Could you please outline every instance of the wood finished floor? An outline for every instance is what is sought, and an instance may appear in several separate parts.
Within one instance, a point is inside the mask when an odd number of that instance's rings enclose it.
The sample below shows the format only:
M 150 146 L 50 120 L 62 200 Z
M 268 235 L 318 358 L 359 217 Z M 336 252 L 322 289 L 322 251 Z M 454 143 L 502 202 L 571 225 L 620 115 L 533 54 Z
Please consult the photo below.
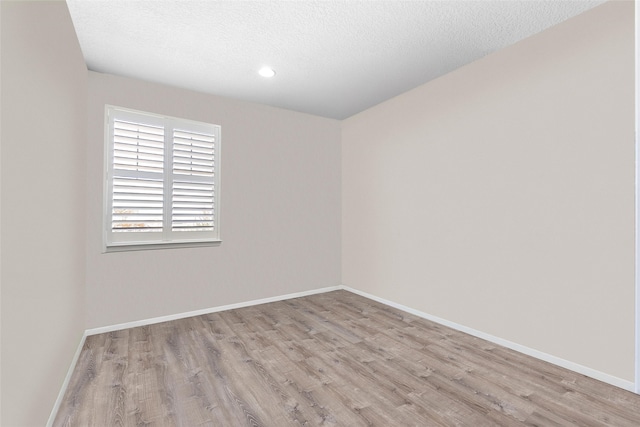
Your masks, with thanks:
M 640 426 L 640 396 L 344 291 L 338 291 L 103 334 L 88 337 L 55 420 L 54 426 L 336 426 Z

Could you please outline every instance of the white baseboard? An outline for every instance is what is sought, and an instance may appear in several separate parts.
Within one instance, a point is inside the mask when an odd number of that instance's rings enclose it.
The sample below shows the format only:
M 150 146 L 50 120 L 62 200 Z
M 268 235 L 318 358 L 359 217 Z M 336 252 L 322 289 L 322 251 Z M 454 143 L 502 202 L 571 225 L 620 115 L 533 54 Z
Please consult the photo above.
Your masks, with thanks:
M 322 293 L 342 289 L 341 285 L 294 293 L 261 299 L 238 303 L 186 312 L 170 315 L 129 322 L 113 325 L 89 329 L 84 334 L 88 336 L 97 334 L 153 324 L 207 314 L 234 309 L 263 304 L 273 302 L 280 301 Z
M 635 393 L 635 384 L 630 381 L 622 379 L 540 351 L 470 328 L 414 309 L 343 285 L 341 289 L 351 292 L 403 311 L 485 340 L 536 358 L 556 365 L 615 386 Z
M 54 421 L 69 384 L 72 375 L 75 369 L 78 360 L 85 342 L 87 335 L 85 331 L 77 348 L 71 363 L 60 390 L 49 417 L 46 427 L 51 427 Z

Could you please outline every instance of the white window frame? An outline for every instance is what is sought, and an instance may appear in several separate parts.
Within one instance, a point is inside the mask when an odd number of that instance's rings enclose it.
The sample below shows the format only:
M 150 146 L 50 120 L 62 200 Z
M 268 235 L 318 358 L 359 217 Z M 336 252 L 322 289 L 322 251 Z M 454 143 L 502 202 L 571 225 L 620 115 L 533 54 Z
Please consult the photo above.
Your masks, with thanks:
M 215 246 L 221 244 L 220 231 L 220 181 L 221 127 L 217 125 L 129 109 L 110 105 L 105 105 L 105 167 L 103 211 L 103 252 L 108 252 L 206 246 Z M 124 172 L 114 170 L 114 120 L 131 121 L 164 128 L 164 165 L 162 173 L 156 173 L 155 177 L 162 177 L 163 187 L 163 199 L 162 230 L 150 232 L 112 232 L 114 177 L 119 176 Z M 176 129 L 190 132 L 210 134 L 214 136 L 214 170 L 213 177 L 206 180 L 213 184 L 213 230 L 202 231 L 198 230 L 178 231 L 172 230 L 172 192 L 174 181 L 181 179 L 185 180 L 198 179 L 198 177 L 185 178 L 185 175 L 173 174 L 173 133 Z M 132 177 L 145 177 L 145 172 L 128 172 L 124 173 Z

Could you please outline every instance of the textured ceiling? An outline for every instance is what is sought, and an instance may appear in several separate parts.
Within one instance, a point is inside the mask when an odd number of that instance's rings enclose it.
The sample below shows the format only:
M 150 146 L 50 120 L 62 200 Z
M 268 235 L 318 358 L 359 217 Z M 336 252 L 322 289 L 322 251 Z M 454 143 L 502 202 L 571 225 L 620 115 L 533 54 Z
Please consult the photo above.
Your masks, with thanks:
M 338 119 L 345 118 L 563 21 L 605 1 L 539 1 L 535 0 L 417 1 L 170 1 L 66 0 L 88 68 L 95 71 L 132 77 Z M 260 76 L 256 72 L 264 64 L 273 67 L 277 74 L 270 80 Z

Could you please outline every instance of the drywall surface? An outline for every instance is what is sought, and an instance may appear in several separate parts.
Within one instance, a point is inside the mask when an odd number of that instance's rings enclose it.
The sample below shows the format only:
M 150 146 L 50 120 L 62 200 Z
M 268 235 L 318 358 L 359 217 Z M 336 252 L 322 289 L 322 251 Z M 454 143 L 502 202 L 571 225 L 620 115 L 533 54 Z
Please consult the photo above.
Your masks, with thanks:
M 634 19 L 632 2 L 610 2 L 342 122 L 342 248 L 343 284 L 630 382 L 634 377 Z
M 99 327 L 338 285 L 340 281 L 340 127 L 339 121 L 199 93 L 123 77 L 89 72 L 87 210 L 87 274 L 88 328 Z M 217 247 L 169 249 L 102 254 L 102 229 L 104 117 L 105 104 L 218 124 L 222 126 L 221 229 L 222 244 Z
M 68 0 L 69 6 L 88 65 L 92 70 L 178 86 L 201 92 L 226 96 L 339 119 L 347 117 L 565 20 L 604 1 L 600 0 L 558 1 L 325 1 L 191 1 L 186 8 L 184 2 L 156 1 L 151 14 L 148 2 L 120 1 L 117 8 L 109 1 Z M 278 76 L 267 84 L 255 72 L 262 62 L 275 67 Z
M 2 426 L 45 426 L 84 329 L 85 207 L 84 174 L 85 162 L 87 72 L 65 2 L 23 2 L 1 1 L 2 61 L 1 101 L 2 105 L 1 221 L 2 305 L 1 333 L 2 343 Z

